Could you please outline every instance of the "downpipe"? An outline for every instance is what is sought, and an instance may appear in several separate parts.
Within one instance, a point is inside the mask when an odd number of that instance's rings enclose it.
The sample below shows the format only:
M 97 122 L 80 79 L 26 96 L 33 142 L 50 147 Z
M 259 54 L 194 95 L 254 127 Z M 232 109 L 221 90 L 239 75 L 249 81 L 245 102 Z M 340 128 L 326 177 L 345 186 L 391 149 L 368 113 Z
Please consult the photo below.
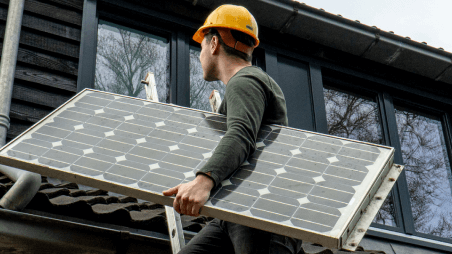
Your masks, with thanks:
M 9 4 L 8 13 L 0 66 L 0 146 L 4 145 L 6 140 L 7 132 L 10 126 L 9 114 L 16 66 L 23 12 L 25 0 L 10 0 Z M 0 165 L 0 171 L 14 181 L 15 183 L 0 201 L 0 207 L 12 210 L 21 210 L 30 202 L 39 189 L 41 182 L 41 176 L 38 174 L 2 165 Z
M 0 207 L 7 209 L 21 211 L 30 202 L 35 195 L 39 189 L 41 184 L 41 177 L 39 174 L 33 173 L 4 165 L 0 165 L 0 171 L 11 179 L 16 183 L 12 186 L 9 190 L 2 198 L 0 201 Z

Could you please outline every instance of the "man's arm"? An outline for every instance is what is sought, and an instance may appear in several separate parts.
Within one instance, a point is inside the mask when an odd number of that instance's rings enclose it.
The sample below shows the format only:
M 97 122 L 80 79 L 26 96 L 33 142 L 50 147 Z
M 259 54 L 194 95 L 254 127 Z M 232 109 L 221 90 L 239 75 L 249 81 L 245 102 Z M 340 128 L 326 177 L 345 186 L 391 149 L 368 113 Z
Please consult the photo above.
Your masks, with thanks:
M 260 80 L 252 76 L 241 76 L 228 84 L 225 96 L 227 117 L 227 131 L 216 148 L 212 156 L 209 160 L 197 174 L 198 175 L 210 172 L 216 186 L 242 164 L 255 149 L 255 143 L 265 110 L 267 98 Z
M 177 194 L 173 205 L 177 212 L 184 214 L 195 216 L 199 216 L 199 210 L 209 198 L 210 191 L 213 187 L 217 186 L 229 175 L 240 166 L 255 149 L 255 143 L 265 109 L 266 103 L 266 95 L 260 80 L 252 76 L 242 76 L 230 81 L 226 89 L 225 100 L 227 103 L 227 131 L 216 148 L 212 156 L 200 171 L 198 171 L 196 179 L 191 182 L 179 185 L 162 193 L 167 196 Z

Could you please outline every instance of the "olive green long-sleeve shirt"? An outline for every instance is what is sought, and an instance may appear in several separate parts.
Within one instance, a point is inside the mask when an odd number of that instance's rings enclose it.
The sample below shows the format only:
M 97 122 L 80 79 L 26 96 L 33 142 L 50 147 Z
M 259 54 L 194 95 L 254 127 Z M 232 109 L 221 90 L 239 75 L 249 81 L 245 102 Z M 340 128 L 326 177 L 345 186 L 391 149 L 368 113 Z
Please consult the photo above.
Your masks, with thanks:
M 227 130 L 208 162 L 203 166 L 197 174 L 203 174 L 211 172 L 211 177 L 217 186 L 229 175 L 239 167 L 255 150 L 255 145 L 257 137 L 261 124 L 271 124 L 288 125 L 287 112 L 285 99 L 281 89 L 275 81 L 259 68 L 254 66 L 250 66 L 239 70 L 229 81 L 226 87 L 225 95 L 218 112 L 227 116 Z

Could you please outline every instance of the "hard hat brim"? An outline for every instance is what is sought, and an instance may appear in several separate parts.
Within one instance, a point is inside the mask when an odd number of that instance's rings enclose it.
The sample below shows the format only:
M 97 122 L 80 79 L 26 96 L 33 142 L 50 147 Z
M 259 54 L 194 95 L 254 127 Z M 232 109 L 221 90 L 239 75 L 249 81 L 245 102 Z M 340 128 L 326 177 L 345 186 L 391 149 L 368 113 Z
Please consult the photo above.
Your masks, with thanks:
M 209 25 L 205 25 L 201 27 L 197 30 L 197 32 L 193 35 L 192 39 L 197 42 L 201 44 L 204 37 L 205 30 L 211 28 L 225 28 L 232 29 L 228 26 Z M 245 30 L 237 29 L 233 29 L 242 32 L 249 35 L 255 40 L 255 44 L 254 48 L 258 46 L 260 42 L 258 38 L 255 37 L 255 35 Z

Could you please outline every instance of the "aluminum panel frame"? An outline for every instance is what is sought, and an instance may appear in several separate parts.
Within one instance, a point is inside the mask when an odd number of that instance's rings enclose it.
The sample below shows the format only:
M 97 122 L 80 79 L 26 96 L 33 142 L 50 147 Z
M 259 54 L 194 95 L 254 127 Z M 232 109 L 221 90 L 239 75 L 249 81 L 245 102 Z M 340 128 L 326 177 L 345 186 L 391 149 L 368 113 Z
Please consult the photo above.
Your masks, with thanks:
M 344 232 L 354 227 L 358 220 L 356 215 L 366 206 L 377 189 L 381 185 L 381 181 L 393 165 L 393 159 L 394 149 L 390 147 L 351 140 L 313 132 L 300 130 L 283 126 L 273 125 L 269 126 L 272 131 L 277 130 L 303 132 L 306 137 L 319 137 L 330 138 L 340 141 L 343 145 L 353 143 L 362 144 L 377 148 L 380 152 L 373 165 L 366 166 L 369 172 L 356 189 L 356 193 L 367 193 L 358 197 L 355 193 L 348 206 L 339 209 L 341 216 L 331 230 L 324 233 L 295 226 L 289 221 L 281 222 L 264 219 L 254 216 L 248 210 L 244 212 L 236 212 L 213 205 L 210 199 L 202 211 L 203 215 L 210 216 L 256 228 L 305 240 L 333 248 L 341 248 L 344 242 L 346 242 Z M 131 186 L 111 182 L 102 177 L 90 177 L 86 175 L 66 171 L 40 163 L 35 160 L 30 161 L 9 157 L 6 152 L 22 141 L 30 138 L 33 133 L 55 117 L 66 108 L 72 105 L 88 93 L 100 93 L 114 96 L 120 99 L 128 98 L 141 101 L 145 100 L 88 89 L 85 89 L 66 103 L 54 111 L 8 144 L 0 150 L 0 163 L 54 177 L 123 194 L 158 203 L 171 206 L 173 202 L 173 197 L 166 197 L 161 194 L 141 189 L 137 185 Z M 172 107 L 176 110 L 187 110 L 201 112 L 208 115 L 222 117 L 221 115 L 162 103 L 155 103 Z M 383 166 L 374 165 L 375 163 Z

